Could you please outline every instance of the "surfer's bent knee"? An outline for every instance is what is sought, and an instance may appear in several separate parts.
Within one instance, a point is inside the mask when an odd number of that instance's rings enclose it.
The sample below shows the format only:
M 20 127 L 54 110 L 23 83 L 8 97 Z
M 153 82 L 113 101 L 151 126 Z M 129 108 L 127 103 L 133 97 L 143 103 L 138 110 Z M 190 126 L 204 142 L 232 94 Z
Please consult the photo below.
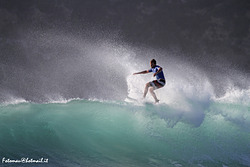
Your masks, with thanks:
M 149 81 L 148 84 L 147 82 L 145 86 L 147 87 L 150 87 L 151 86 Z
M 150 92 L 151 90 L 151 92 L 155 90 L 155 88 L 151 86 L 149 89 Z

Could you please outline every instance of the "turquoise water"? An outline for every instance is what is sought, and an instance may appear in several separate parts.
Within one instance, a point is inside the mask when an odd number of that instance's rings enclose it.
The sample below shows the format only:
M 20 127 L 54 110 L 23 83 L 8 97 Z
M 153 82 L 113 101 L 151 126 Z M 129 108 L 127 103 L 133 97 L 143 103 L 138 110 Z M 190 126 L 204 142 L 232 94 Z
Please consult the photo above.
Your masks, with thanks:
M 12 105 L 4 105 L 0 106 L 0 158 L 19 159 L 26 157 L 35 159 L 42 158 L 49 158 L 49 164 L 35 164 L 43 166 L 99 166 L 108 167 L 113 166 L 122 167 L 173 166 L 177 167 L 184 166 L 233 166 L 250 166 L 250 106 L 230 103 L 224 103 L 212 102 L 207 106 L 201 110 L 192 112 L 178 110 L 166 104 L 155 105 L 148 103 L 144 103 L 140 105 L 124 102 L 97 101 L 83 100 L 74 100 L 69 102 L 58 104 L 52 103 L 44 104 L 24 103 Z M 13 164 L 2 163 L 1 166 L 13 166 Z M 15 164 L 14 165 L 24 166 L 28 164 Z

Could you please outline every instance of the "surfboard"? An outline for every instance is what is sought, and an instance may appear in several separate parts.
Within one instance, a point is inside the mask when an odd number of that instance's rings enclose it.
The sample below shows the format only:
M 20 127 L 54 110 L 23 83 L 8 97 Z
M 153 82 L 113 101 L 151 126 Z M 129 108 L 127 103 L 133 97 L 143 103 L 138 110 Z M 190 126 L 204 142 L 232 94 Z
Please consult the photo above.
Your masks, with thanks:
M 155 105 L 159 104 L 159 102 L 157 103 L 153 102 L 143 99 L 137 99 L 127 96 L 125 100 L 126 102 L 137 103 L 148 105 Z
M 132 101 L 134 101 L 138 102 L 138 100 L 134 98 L 132 98 L 128 96 L 125 98 Z

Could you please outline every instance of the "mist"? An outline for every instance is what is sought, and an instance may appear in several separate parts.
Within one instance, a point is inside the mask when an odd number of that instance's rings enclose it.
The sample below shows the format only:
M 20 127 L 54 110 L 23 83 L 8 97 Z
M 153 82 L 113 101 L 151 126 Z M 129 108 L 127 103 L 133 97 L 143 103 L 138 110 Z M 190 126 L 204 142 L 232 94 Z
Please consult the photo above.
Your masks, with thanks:
M 158 61 L 159 65 L 163 66 L 168 84 L 168 89 L 164 90 L 164 94 L 170 94 L 171 89 L 179 88 L 171 94 L 190 88 L 202 91 L 206 87 L 207 94 L 219 97 L 224 96 L 231 87 L 242 90 L 249 89 L 250 81 L 250 50 L 250 31 L 249 27 L 250 19 L 250 5 L 248 1 L 223 0 L 217 1 L 200 1 L 196 0 L 184 1 L 163 1 L 159 0 L 135 1 L 112 0 L 100 1 L 64 1 L 31 1 L 1 0 L 0 5 L 0 91 L 0 100 L 5 101 L 14 98 L 20 98 L 28 101 L 43 102 L 60 99 L 81 98 L 90 98 L 122 100 L 129 94 L 129 88 L 128 77 L 138 70 L 144 70 L 149 68 L 149 62 L 153 57 Z M 143 76 L 142 80 L 137 83 L 143 91 L 144 83 L 149 81 L 151 76 Z

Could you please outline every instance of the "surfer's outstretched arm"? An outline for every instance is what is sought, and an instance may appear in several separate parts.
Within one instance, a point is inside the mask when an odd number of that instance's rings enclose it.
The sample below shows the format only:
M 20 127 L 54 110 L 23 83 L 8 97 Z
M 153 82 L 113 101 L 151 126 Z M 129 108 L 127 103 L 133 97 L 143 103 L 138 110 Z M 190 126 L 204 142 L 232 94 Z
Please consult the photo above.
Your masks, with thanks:
M 149 70 L 145 70 L 140 72 L 134 73 L 133 74 L 133 75 L 142 74 L 150 73 L 149 72 Z

